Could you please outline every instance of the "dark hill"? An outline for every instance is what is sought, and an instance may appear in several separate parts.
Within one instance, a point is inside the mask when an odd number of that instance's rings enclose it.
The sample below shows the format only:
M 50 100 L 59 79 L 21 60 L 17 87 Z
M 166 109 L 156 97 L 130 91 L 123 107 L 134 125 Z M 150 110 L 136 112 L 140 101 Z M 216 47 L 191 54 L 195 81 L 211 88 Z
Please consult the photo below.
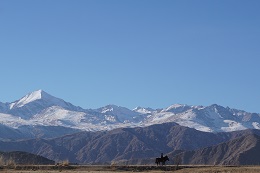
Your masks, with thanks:
M 44 157 L 29 153 L 25 152 L 15 151 L 13 152 L 0 152 L 0 158 L 1 164 L 6 165 L 10 164 L 27 165 L 54 165 L 55 163 L 55 162 Z
M 252 134 L 236 138 L 227 142 L 222 143 L 218 145 L 205 148 L 194 151 L 186 151 L 176 156 L 180 157 L 182 161 L 182 164 L 202 164 L 202 165 L 206 164 L 215 165 L 215 164 L 222 165 L 259 165 L 260 161 L 260 138 L 258 135 Z

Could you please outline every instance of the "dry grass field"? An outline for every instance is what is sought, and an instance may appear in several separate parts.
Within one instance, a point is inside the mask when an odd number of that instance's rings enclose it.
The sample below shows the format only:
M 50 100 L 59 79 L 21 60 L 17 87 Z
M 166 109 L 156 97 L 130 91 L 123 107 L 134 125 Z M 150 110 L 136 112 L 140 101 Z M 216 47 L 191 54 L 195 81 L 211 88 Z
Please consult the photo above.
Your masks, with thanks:
M 0 172 L 1 173 L 57 173 L 61 172 L 66 173 L 109 173 L 116 172 L 120 173 L 125 172 L 137 172 L 162 173 L 166 172 L 185 173 L 260 173 L 260 166 L 240 167 L 224 167 L 216 166 L 212 167 L 208 166 L 193 167 L 181 166 L 179 170 L 175 170 L 175 166 L 160 167 L 152 166 L 79 166 L 63 167 L 41 166 L 18 166 L 13 168 L 9 168 L 1 167 Z
M 255 166 L 257 167 L 251 166 L 253 167 L 214 167 L 196 168 L 187 168 L 175 171 L 173 172 L 180 173 L 260 173 L 260 166 Z

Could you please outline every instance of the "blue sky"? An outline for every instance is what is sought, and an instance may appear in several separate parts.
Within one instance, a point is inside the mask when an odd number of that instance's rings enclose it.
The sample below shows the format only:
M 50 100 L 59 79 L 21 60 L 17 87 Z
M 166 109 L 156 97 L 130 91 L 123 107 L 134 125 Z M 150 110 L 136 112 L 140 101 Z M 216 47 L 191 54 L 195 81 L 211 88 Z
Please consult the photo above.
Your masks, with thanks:
M 0 102 L 10 102 L 18 99 L 26 94 L 35 90 L 42 89 L 50 94 L 63 99 L 84 108 L 96 108 L 110 104 L 114 104 L 130 108 L 138 106 L 157 108 L 163 108 L 175 103 L 181 103 L 191 105 L 210 105 L 214 103 L 253 112 L 260 112 L 260 71 L 259 67 L 260 63 L 260 0 L 202 0 L 198 1 L 190 0 L 123 0 L 73 0 L 46 0 L 42 1 L 28 0 L 0 0 L 0 69 L 1 77 Z

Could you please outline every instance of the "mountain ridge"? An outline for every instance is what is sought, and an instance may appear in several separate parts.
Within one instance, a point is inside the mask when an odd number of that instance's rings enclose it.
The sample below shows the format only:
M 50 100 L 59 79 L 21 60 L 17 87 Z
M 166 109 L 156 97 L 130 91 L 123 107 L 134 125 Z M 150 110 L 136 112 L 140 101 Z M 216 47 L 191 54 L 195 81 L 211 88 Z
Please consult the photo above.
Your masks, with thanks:
M 26 95 L 20 99 L 10 103 L 0 103 L 0 112 L 1 124 L 17 129 L 21 126 L 58 126 L 86 131 L 96 131 L 111 130 L 116 128 L 129 127 L 141 127 L 169 122 L 174 122 L 184 126 L 196 129 L 202 131 L 211 132 L 232 131 L 248 129 L 260 129 L 260 114 L 254 113 L 249 113 L 245 111 L 225 107 L 215 104 L 208 106 L 191 106 L 184 104 L 174 104 L 162 109 L 156 109 L 137 107 L 135 109 L 131 110 L 127 108 L 115 105 L 109 105 L 96 109 L 85 109 L 55 97 L 42 90 L 37 90 Z

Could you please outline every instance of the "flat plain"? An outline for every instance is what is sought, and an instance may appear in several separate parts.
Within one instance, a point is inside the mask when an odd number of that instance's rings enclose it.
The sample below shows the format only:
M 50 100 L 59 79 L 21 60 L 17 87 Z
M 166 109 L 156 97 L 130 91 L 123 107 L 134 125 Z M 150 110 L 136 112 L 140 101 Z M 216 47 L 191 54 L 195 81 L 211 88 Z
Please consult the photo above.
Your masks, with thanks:
M 120 173 L 125 172 L 138 172 L 161 173 L 165 172 L 188 173 L 242 173 L 246 172 L 247 173 L 259 173 L 260 171 L 260 166 L 204 166 L 179 166 L 179 170 L 176 170 L 176 166 L 172 165 L 172 166 L 168 165 L 170 166 L 159 167 L 155 166 L 75 166 L 63 167 L 41 166 L 19 166 L 12 168 L 1 167 L 0 172 L 5 173 L 33 173 L 31 172 L 38 173 L 56 173 L 60 172 L 69 173 L 109 173 L 116 172 Z

